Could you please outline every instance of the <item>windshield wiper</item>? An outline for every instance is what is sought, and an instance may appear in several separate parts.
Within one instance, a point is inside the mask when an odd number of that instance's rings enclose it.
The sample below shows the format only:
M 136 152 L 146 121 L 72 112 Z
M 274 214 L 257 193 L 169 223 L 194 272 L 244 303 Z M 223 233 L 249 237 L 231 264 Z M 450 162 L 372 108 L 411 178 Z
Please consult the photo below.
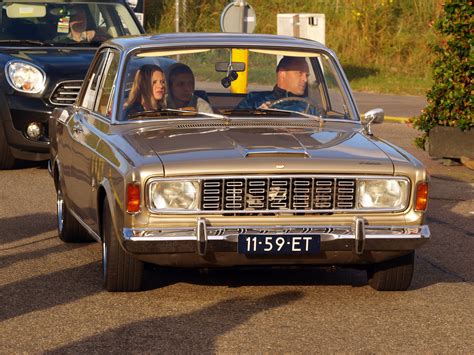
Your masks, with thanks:
M 310 118 L 314 119 L 320 123 L 320 127 L 322 127 L 324 122 L 324 120 L 323 116 L 313 115 L 311 114 L 298 111 L 280 109 L 272 108 L 262 108 L 260 107 L 255 110 L 256 112 L 260 111 L 265 112 L 273 112 L 284 113 L 297 114 L 303 117 Z
M 46 43 L 42 41 L 38 40 L 22 39 L 23 40 L 15 39 L 6 39 L 4 40 L 0 40 L 0 44 L 25 44 L 43 46 L 50 46 L 51 44 Z
M 54 44 L 50 44 L 58 47 L 91 47 L 95 48 L 99 46 L 102 43 L 100 42 L 82 42 L 68 41 L 65 41 L 61 42 L 54 42 Z
M 186 116 L 191 115 L 198 115 L 213 118 L 225 119 L 227 121 L 228 117 L 224 115 L 212 113 L 197 111 L 190 110 L 176 109 L 166 108 L 162 110 L 168 112 L 184 113 Z
M 150 110 L 138 112 L 132 114 L 128 116 L 128 119 L 134 119 L 142 117 L 158 117 L 162 116 L 171 117 L 176 116 L 174 117 L 187 116 L 202 116 L 214 118 L 224 119 L 228 119 L 226 116 L 218 114 L 188 110 L 176 109 L 166 108 L 156 110 Z

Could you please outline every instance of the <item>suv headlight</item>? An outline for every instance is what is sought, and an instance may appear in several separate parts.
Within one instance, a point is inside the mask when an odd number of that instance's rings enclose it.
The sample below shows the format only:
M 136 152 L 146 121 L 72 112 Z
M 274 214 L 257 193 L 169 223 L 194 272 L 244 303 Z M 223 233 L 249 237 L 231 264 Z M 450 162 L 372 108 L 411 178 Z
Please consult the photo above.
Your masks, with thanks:
M 148 186 L 149 205 L 151 210 L 159 212 L 169 210 L 186 210 L 190 211 L 198 209 L 199 201 L 199 181 L 188 181 L 184 180 L 166 181 L 162 180 L 160 181 L 152 181 Z
M 409 185 L 407 180 L 403 179 L 359 179 L 358 184 L 357 198 L 358 204 L 358 208 L 377 209 L 386 209 L 401 210 L 405 209 L 407 205 Z
M 45 83 L 46 77 L 45 73 L 38 67 L 30 63 L 25 62 L 21 61 L 10 61 L 5 65 L 6 76 L 8 83 L 16 90 L 21 92 L 30 93 L 39 93 L 43 91 L 45 87 Z

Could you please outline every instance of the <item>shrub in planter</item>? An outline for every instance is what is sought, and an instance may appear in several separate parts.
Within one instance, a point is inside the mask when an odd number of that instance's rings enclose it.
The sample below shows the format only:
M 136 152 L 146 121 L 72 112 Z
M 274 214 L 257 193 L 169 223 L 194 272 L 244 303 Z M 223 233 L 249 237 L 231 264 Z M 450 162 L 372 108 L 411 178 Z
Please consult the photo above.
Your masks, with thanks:
M 470 0 L 447 0 L 444 6 L 443 13 L 434 23 L 435 29 L 438 36 L 437 41 L 432 47 L 433 57 L 432 61 L 433 85 L 426 95 L 428 103 L 421 115 L 412 119 L 413 126 L 422 132 L 422 135 L 415 140 L 416 145 L 424 149 L 433 128 L 438 126 L 455 127 L 462 131 L 474 131 L 474 116 L 473 112 L 474 94 L 474 20 L 474 2 Z

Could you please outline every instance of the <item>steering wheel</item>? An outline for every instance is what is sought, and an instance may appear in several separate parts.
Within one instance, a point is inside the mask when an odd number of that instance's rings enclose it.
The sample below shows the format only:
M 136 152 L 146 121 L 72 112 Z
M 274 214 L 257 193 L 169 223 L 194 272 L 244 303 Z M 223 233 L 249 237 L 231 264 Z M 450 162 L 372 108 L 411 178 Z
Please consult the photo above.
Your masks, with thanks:
M 311 106 L 315 108 L 318 113 L 320 111 L 318 107 L 308 99 L 303 97 L 285 97 L 272 101 L 270 101 L 267 105 L 268 109 L 274 106 L 284 102 L 293 101 L 302 102 L 306 104 L 306 107 L 303 113 L 308 113 L 309 109 Z

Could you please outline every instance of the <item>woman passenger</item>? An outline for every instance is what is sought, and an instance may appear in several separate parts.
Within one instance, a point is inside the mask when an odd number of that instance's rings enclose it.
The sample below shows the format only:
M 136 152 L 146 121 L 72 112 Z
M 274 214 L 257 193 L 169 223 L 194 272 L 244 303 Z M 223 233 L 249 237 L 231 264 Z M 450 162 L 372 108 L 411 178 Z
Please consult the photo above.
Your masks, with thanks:
M 131 90 L 125 106 L 125 118 L 133 114 L 139 112 L 162 109 L 166 107 L 166 84 L 164 71 L 159 66 L 152 64 L 145 64 L 137 70 Z

